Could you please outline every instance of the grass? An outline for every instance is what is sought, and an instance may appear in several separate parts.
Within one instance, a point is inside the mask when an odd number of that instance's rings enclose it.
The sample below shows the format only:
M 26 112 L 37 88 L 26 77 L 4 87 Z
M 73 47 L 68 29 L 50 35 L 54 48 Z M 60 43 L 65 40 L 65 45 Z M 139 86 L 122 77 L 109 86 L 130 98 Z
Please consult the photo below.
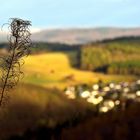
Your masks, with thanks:
M 25 59 L 25 64 L 23 70 L 25 74 L 24 80 L 22 80 L 26 83 L 28 83 L 38 85 L 45 87 L 63 89 L 67 86 L 69 85 L 73 85 L 85 83 L 90 84 L 96 82 L 101 79 L 102 80 L 105 82 L 114 81 L 124 81 L 129 80 L 127 81 L 134 80 L 136 77 L 128 75 L 107 75 L 99 73 L 95 73 L 87 71 L 84 71 L 76 69 L 71 66 L 71 62 L 69 60 L 69 55 L 65 54 L 67 53 L 58 52 L 56 53 L 49 53 L 37 55 L 32 55 Z
M 50 127 L 55 127 L 55 125 L 62 122 L 66 120 L 69 120 L 78 113 L 81 116 L 85 114 L 86 110 L 91 109 L 89 110 L 94 110 L 94 107 L 80 100 L 79 101 L 69 100 L 65 97 L 63 93 L 55 89 L 51 89 L 45 88 L 42 87 L 29 84 L 22 84 L 24 83 L 17 85 L 16 89 L 9 93 L 10 97 L 10 101 L 6 105 L 6 107 L 2 108 L 0 108 L 0 139 L 10 136 L 12 134 L 22 134 L 28 128 L 34 128 L 38 126 L 39 125 L 46 125 Z

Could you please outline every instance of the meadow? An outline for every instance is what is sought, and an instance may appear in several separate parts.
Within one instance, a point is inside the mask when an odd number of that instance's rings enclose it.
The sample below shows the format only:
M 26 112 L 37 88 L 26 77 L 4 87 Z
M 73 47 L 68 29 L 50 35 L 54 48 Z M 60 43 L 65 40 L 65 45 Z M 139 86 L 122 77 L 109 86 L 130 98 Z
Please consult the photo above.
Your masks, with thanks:
M 45 87 L 56 88 L 63 90 L 68 86 L 71 85 L 86 84 L 90 84 L 90 85 L 99 81 L 100 80 L 104 81 L 105 82 L 109 82 L 113 81 L 117 82 L 122 81 L 131 81 L 136 79 L 136 76 L 134 75 L 118 75 L 112 74 L 108 75 L 103 73 L 96 72 L 92 72 L 87 70 L 81 70 L 77 68 L 71 66 L 71 62 L 69 59 L 69 55 L 72 55 L 72 52 L 71 54 L 62 52 L 51 52 L 47 53 L 35 55 L 32 55 L 25 59 L 25 65 L 23 69 L 25 76 L 23 80 L 23 82 L 38 85 Z M 76 61 L 74 60 L 74 58 L 72 62 Z

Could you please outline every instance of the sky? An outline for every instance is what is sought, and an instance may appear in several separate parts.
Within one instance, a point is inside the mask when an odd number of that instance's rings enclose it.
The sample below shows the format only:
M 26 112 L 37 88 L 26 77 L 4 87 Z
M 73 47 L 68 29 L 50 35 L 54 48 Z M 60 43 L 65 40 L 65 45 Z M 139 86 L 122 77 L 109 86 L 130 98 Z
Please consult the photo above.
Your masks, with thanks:
M 0 26 L 7 22 L 9 18 L 13 18 L 15 17 L 24 19 L 29 20 L 32 22 L 32 29 L 33 27 L 35 31 L 41 28 L 58 28 L 89 27 L 139 27 L 140 25 L 140 0 L 0 0 Z

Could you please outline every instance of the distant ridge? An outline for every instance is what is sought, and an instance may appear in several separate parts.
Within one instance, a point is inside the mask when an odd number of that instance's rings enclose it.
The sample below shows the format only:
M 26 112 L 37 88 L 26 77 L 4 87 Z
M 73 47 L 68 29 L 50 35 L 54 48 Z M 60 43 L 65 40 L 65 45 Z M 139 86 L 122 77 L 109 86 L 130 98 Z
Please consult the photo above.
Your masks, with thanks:
M 133 36 L 135 37 L 140 36 L 140 28 L 89 28 L 81 29 L 83 28 L 76 29 L 77 28 L 73 29 L 59 29 L 45 30 L 35 34 L 34 33 L 32 37 L 33 41 L 37 42 L 39 41 L 44 42 L 57 43 L 74 44 L 84 44 L 92 42 L 99 41 L 107 39 L 112 39 L 120 37 L 124 37 Z
M 43 30 L 39 32 L 35 33 L 32 34 L 32 40 L 35 42 L 43 42 L 56 43 L 71 44 L 69 45 L 76 44 L 84 44 L 97 41 L 101 41 L 107 39 L 114 39 L 120 37 L 130 37 L 128 36 L 135 37 L 139 37 L 140 35 L 140 27 L 136 28 L 111 28 L 107 27 L 109 28 L 82 28 L 64 29 L 49 29 Z M 0 34 L 0 42 L 5 42 L 6 39 L 4 35 L 2 34 Z

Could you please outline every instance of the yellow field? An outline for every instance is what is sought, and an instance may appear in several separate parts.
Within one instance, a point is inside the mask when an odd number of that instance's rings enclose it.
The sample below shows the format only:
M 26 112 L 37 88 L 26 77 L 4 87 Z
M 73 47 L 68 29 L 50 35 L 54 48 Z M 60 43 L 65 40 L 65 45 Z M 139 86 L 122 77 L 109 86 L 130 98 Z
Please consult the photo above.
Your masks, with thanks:
M 47 53 L 45 54 L 35 55 L 29 56 L 29 57 L 25 59 L 25 64 L 23 68 L 23 72 L 25 73 L 25 76 L 23 80 L 26 83 L 30 83 L 43 86 L 46 87 L 55 87 L 60 89 L 64 89 L 65 87 L 69 85 L 73 85 L 81 83 L 85 83 L 90 84 L 94 82 L 96 82 L 100 79 L 106 82 L 109 81 L 121 81 L 131 80 L 135 79 L 135 77 L 129 76 L 107 75 L 99 73 L 94 73 L 92 72 L 79 70 L 72 67 L 71 68 L 70 62 L 68 58 L 68 55 L 64 53 Z

